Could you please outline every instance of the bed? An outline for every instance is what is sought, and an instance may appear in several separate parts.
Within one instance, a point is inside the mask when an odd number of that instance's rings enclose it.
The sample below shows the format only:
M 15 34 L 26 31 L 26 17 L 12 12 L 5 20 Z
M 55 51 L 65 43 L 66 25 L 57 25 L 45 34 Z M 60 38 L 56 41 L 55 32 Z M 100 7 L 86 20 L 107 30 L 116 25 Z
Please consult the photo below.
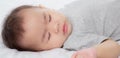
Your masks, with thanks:
M 61 48 L 58 48 L 46 51 L 36 52 L 23 51 L 21 52 L 14 49 L 10 49 L 5 46 L 2 41 L 2 37 L 1 39 L 0 37 L 0 58 L 71 58 L 72 54 L 76 51 L 68 51 Z M 20 5 L 25 5 L 23 4 L 32 5 L 40 5 L 38 4 L 44 5 L 49 8 L 55 9 L 58 10 L 64 7 L 64 5 L 66 5 L 76 0 L 68 0 L 70 1 L 66 0 L 28 0 L 30 1 L 26 0 L 15 0 L 9 1 L 5 0 L 1 2 L 0 3 L 0 8 L 1 6 L 0 14 L 1 12 L 0 17 L 0 33 L 2 29 L 2 24 L 3 20 L 8 13 L 14 8 Z M 102 0 L 105 1 L 114 1 L 112 0 Z M 1 34 L 0 36 L 1 37 Z

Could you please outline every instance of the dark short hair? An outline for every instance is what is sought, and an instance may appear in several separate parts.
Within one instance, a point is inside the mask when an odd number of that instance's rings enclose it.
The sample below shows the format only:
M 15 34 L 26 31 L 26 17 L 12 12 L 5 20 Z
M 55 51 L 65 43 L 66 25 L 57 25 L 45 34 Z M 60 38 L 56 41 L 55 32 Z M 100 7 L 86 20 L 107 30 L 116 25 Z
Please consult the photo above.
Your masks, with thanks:
M 24 30 L 22 26 L 23 21 L 23 17 L 22 19 L 21 15 L 18 14 L 21 10 L 30 8 L 34 8 L 35 6 L 34 6 L 25 5 L 18 7 L 13 10 L 5 19 L 5 21 L 3 25 L 2 34 L 3 41 L 6 46 L 12 49 L 16 49 L 20 51 L 27 51 L 31 49 L 27 49 L 20 46 L 19 41 L 23 36 Z

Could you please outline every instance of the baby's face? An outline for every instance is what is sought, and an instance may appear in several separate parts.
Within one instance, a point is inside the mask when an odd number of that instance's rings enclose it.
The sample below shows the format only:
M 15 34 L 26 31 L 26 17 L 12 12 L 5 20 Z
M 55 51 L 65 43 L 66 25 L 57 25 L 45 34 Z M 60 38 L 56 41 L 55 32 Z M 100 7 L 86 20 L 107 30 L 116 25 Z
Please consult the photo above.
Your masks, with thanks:
M 32 8 L 26 9 L 21 11 L 22 16 L 24 19 L 23 26 L 25 30 L 25 32 L 24 32 L 22 40 L 21 39 L 20 44 L 25 48 L 30 48 L 34 50 L 46 50 L 50 49 L 57 48 L 61 47 L 65 41 L 71 33 L 72 29 L 72 27 L 70 23 L 65 16 L 60 13 L 56 12 L 56 11 L 45 8 L 35 7 L 37 8 Z

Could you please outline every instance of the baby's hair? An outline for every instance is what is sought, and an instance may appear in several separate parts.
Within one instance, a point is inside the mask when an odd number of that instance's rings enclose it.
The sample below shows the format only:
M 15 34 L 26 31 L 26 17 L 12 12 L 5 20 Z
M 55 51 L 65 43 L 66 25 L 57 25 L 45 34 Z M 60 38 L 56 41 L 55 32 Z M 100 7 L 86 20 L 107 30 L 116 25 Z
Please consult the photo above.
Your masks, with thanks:
M 21 47 L 19 41 L 22 37 L 24 35 L 22 35 L 24 31 L 23 26 L 22 28 L 23 19 L 19 13 L 20 11 L 26 9 L 30 8 L 34 8 L 35 6 L 24 5 L 19 7 L 18 7 L 11 12 L 5 19 L 5 21 L 3 25 L 2 34 L 3 41 L 6 46 L 12 49 L 16 49 L 20 51 L 28 51 L 31 49 L 23 48 Z

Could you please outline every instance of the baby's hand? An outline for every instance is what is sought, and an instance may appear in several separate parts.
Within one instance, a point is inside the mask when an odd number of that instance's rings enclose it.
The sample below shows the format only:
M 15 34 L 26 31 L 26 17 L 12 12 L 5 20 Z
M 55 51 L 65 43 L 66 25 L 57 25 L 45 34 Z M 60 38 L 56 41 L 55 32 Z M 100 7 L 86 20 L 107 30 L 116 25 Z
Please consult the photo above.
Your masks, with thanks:
M 81 55 L 77 55 L 76 58 L 85 58 Z
M 74 54 L 73 54 L 72 58 L 97 58 L 96 54 L 96 50 L 93 48 L 87 48 L 89 49 L 85 49 L 78 51 Z

